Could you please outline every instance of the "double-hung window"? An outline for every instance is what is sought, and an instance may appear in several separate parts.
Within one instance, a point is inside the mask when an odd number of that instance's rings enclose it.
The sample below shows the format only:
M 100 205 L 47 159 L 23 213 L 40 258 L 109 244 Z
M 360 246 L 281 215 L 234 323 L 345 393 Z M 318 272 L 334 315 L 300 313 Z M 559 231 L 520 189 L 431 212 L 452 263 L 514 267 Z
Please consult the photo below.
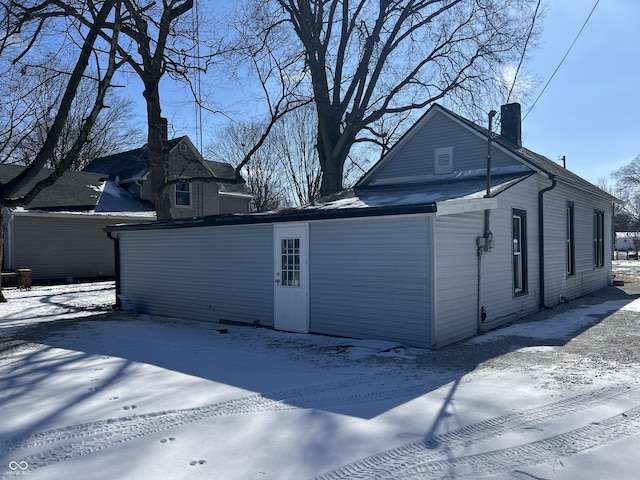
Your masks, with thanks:
M 567 204 L 566 217 L 566 245 L 567 267 L 567 275 L 571 276 L 575 274 L 575 245 L 574 208 L 574 204 L 571 202 Z
M 179 183 L 175 185 L 175 205 L 181 207 L 191 207 L 191 185 L 188 183 Z
M 594 211 L 593 230 L 593 247 L 594 267 L 604 267 L 604 212 L 600 211 Z
M 526 211 L 514 209 L 512 215 L 513 258 L 513 283 L 515 295 L 527 294 L 527 258 Z

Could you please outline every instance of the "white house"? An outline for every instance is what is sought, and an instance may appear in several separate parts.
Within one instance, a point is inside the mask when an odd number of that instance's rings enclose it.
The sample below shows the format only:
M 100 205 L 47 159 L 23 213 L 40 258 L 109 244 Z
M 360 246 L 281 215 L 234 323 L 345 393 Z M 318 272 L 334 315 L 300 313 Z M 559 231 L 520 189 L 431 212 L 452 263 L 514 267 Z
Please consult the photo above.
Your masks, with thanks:
M 520 104 L 510 104 L 502 107 L 502 132 L 489 142 L 487 130 L 435 104 L 353 188 L 306 207 L 278 212 L 212 216 L 185 221 L 161 222 L 107 227 L 108 235 L 115 240 L 117 255 L 117 291 L 127 296 L 141 312 L 211 321 L 263 325 L 286 331 L 393 340 L 420 347 L 439 347 L 511 321 L 538 310 L 610 285 L 611 281 L 613 204 L 619 200 L 548 159 L 520 146 Z M 491 167 L 487 176 L 488 156 Z

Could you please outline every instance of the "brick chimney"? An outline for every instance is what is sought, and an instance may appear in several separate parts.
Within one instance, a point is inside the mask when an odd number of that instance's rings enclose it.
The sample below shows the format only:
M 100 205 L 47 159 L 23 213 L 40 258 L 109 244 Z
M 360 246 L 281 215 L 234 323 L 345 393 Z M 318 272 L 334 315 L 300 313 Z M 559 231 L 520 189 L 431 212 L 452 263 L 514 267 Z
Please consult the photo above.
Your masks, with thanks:
M 519 148 L 522 147 L 521 130 L 521 105 L 518 103 L 509 103 L 501 106 L 501 137 Z

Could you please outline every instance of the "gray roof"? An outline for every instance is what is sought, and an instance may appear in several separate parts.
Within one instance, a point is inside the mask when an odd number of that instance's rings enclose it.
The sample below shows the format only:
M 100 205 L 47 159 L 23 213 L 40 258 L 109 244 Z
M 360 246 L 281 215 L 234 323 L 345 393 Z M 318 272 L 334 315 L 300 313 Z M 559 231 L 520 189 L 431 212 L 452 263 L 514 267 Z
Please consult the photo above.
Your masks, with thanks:
M 104 175 L 95 173 L 67 171 L 51 186 L 46 188 L 30 203 L 23 208 L 31 210 L 78 212 L 132 212 L 155 211 L 151 205 L 134 197 L 128 192 L 110 182 L 105 181 Z M 17 176 L 25 168 L 21 166 L 0 164 L 0 181 L 5 182 Z M 52 169 L 43 169 L 32 182 L 18 192 L 18 196 L 24 194 L 37 182 L 43 179 L 51 173 Z
M 219 183 L 219 193 L 223 194 L 252 196 L 251 192 L 245 183 L 237 183 L 238 176 L 237 175 L 234 167 L 228 163 L 215 161 L 205 160 L 206 164 L 215 177 L 225 180 L 225 179 L 235 183 Z
M 328 209 L 367 208 L 385 206 L 400 206 L 433 204 L 458 199 L 462 200 L 481 199 L 485 197 L 486 191 L 486 175 L 478 175 L 446 182 L 438 181 L 377 186 L 358 186 L 319 200 L 306 208 L 313 209 Z M 513 171 L 491 176 L 491 196 L 496 196 L 533 174 L 533 172 Z
M 130 180 L 135 180 L 143 178 L 148 172 L 146 161 L 148 157 L 146 145 L 139 148 L 102 157 L 95 159 L 84 168 L 85 172 L 101 173 L 108 176 L 112 180 L 118 179 L 123 182 Z M 183 136 L 168 141 L 168 148 L 171 150 L 187 137 Z
M 109 179 L 124 182 L 136 180 L 144 178 L 149 172 L 146 162 L 148 157 L 146 145 L 139 148 L 95 159 L 85 167 L 84 172 L 93 172 L 108 175 Z M 234 167 L 228 163 L 205 160 L 205 164 L 219 183 L 219 192 L 222 194 L 252 196 L 250 190 L 237 174 Z M 184 136 L 168 140 L 169 151 L 173 149 L 189 137 Z

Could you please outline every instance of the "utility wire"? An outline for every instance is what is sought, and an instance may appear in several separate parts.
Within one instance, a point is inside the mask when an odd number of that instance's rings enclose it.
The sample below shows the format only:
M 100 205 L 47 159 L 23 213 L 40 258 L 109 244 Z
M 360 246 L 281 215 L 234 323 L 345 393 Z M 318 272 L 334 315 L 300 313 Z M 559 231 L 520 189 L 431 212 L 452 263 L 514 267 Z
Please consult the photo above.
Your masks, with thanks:
M 201 65 L 200 48 L 199 25 L 200 21 L 199 8 L 199 0 L 194 0 L 193 23 L 193 27 L 196 59 L 195 60 L 195 78 L 194 76 L 195 87 L 194 92 L 196 97 L 195 102 L 195 113 L 196 141 L 197 148 L 200 154 L 200 175 L 203 176 L 203 164 L 204 160 L 203 153 L 203 145 L 202 104 L 201 81 Z M 200 215 L 204 215 L 204 183 L 199 188 L 200 196 L 199 203 L 200 211 Z
M 522 53 L 513 81 L 512 85 L 507 97 L 507 105 L 509 102 L 509 100 L 515 86 L 517 79 L 517 77 L 526 54 L 526 49 L 532 33 L 535 23 L 537 16 L 538 11 L 542 0 L 538 0 L 538 1 L 531 24 L 523 49 Z
M 596 1 L 588 16 L 577 34 L 569 48 L 560 62 L 554 71 L 542 90 L 536 99 L 526 113 L 522 119 L 523 122 L 535 106 L 540 98 L 559 69 L 562 65 L 569 54 L 591 17 L 600 0 L 596 0 Z

